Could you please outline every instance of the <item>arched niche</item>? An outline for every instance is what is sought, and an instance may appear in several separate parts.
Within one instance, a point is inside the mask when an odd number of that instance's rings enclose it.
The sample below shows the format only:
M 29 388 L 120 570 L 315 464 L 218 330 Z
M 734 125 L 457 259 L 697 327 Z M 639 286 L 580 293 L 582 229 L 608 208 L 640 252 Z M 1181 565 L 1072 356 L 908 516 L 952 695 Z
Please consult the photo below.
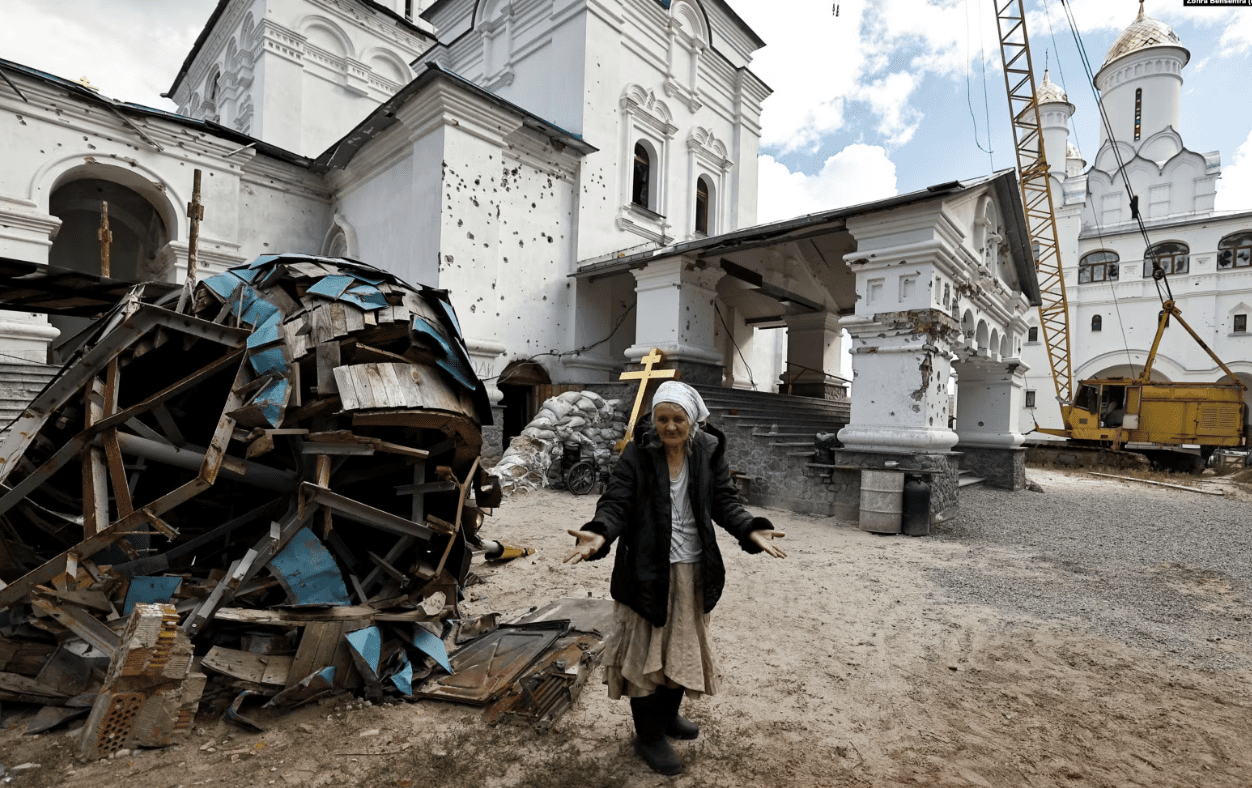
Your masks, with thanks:
M 331 226 L 328 230 L 323 242 L 322 254 L 328 257 L 334 257 L 354 259 L 359 255 L 359 249 L 355 229 L 338 213 L 333 219 Z
M 363 59 L 377 76 L 394 82 L 402 86 L 408 84 L 413 78 L 409 66 L 393 53 L 385 49 L 379 48 L 373 48 L 363 53 Z
M 109 227 L 112 237 L 109 247 L 109 275 L 112 279 L 142 281 L 157 278 L 159 274 L 158 256 L 171 240 L 171 226 L 160 206 L 154 204 L 146 195 L 115 178 L 109 178 L 111 167 L 102 172 L 72 171 L 58 180 L 50 192 L 48 212 L 62 221 L 49 253 L 49 264 L 56 267 L 98 275 L 102 273 L 102 246 L 99 235 L 104 204 L 107 202 Z M 86 318 L 51 316 L 48 322 L 61 331 L 61 342 L 69 341 L 92 322 Z M 62 361 L 56 345 L 51 349 L 52 361 Z
M 301 21 L 299 28 L 300 32 L 307 40 L 311 44 L 323 50 L 336 57 L 355 57 L 354 49 L 350 37 L 337 25 L 331 20 L 318 16 L 310 16 Z

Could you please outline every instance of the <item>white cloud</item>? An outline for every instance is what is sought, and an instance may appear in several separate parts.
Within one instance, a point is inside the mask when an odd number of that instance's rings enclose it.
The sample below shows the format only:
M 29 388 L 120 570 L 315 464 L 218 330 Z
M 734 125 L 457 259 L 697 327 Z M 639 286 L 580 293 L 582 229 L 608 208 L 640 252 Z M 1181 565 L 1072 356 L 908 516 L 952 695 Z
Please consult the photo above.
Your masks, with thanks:
M 1243 211 L 1252 210 L 1252 132 L 1236 152 L 1230 164 L 1223 168 L 1222 175 L 1218 182 L 1215 209 L 1221 211 Z
M 856 97 L 868 102 L 873 110 L 879 117 L 878 131 L 887 138 L 887 144 L 894 147 L 907 143 L 913 136 L 920 124 L 922 114 L 907 104 L 910 95 L 920 82 L 915 74 L 897 72 L 859 88 L 856 93 Z
M 1220 53 L 1225 57 L 1232 57 L 1246 54 L 1252 50 L 1252 13 L 1246 13 L 1238 14 L 1224 29 L 1219 44 Z
M 955 76 L 966 72 L 970 58 L 986 57 L 990 65 L 998 62 L 996 29 L 991 4 L 964 0 L 844 0 L 838 18 L 832 14 L 830 4 L 810 1 L 786 3 L 786 13 L 780 13 L 776 0 L 739 0 L 734 7 L 768 44 L 756 54 L 751 68 L 775 90 L 764 106 L 762 147 L 783 152 L 816 152 L 824 138 L 844 128 L 850 102 L 863 105 L 877 118 L 877 130 L 892 148 L 909 142 L 923 118 L 908 102 L 926 75 Z
M 784 165 L 766 154 L 759 158 L 759 194 L 757 223 L 765 223 L 885 198 L 896 194 L 896 168 L 883 147 L 858 144 L 850 145 L 826 160 L 820 172 L 812 176 L 799 172 L 792 172 Z
M 743 0 L 734 7 L 768 44 L 754 55 L 752 68 L 774 91 L 763 109 L 763 146 L 789 151 L 818 149 L 822 137 L 843 127 L 845 99 L 856 87 L 866 55 L 860 39 L 861 18 L 864 12 L 864 0 L 845 0 L 840 3 L 840 14 L 835 18 L 829 4 L 810 0 L 786 3 L 786 11 L 781 13 L 776 0 Z
M 184 0 L 174 3 L 158 3 L 142 0 L 6 0 L 4 8 L 5 22 L 0 27 L 0 57 L 71 80 L 85 77 L 108 97 L 173 110 L 173 104 L 159 97 L 168 88 L 215 4 L 213 0 Z

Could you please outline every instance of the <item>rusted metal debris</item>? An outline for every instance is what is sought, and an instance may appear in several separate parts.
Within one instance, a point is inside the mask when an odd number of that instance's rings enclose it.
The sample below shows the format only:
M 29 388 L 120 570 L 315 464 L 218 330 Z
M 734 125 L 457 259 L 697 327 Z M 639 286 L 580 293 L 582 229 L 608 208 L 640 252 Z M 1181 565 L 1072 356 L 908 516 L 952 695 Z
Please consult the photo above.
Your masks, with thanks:
M 385 272 L 354 261 L 297 255 L 268 256 L 197 283 L 183 311 L 179 291 L 138 285 L 79 339 L 71 361 L 13 425 L 0 449 L 0 699 L 90 711 L 79 754 L 99 758 L 123 748 L 167 745 L 188 728 L 208 680 L 237 698 L 226 717 L 250 725 L 239 709 L 245 697 L 262 697 L 275 707 L 293 707 L 334 691 L 413 697 L 415 685 L 452 667 L 442 643 L 469 640 L 452 654 L 453 663 L 496 632 L 496 617 L 460 621 L 458 604 L 485 515 L 500 502 L 499 484 L 480 467 L 481 425 L 491 420 L 485 389 L 472 370 L 453 307 L 444 291 L 412 287 Z M 575 635 L 570 621 L 519 624 L 511 630 L 552 633 L 562 656 L 545 661 L 546 650 L 513 660 L 511 678 L 494 671 L 492 686 L 474 696 L 480 703 L 520 694 L 511 682 L 530 678 L 537 663 L 551 675 L 578 676 L 571 646 L 594 656 L 600 635 Z M 534 678 L 546 721 L 570 688 Z M 42 729 L 74 714 L 43 714 Z

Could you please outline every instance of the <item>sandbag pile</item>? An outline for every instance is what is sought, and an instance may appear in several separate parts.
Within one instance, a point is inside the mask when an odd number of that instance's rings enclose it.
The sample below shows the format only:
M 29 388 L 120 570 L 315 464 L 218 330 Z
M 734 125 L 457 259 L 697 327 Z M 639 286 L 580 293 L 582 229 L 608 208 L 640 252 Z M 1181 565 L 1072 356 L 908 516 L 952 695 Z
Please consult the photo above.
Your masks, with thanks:
M 594 391 L 569 391 L 548 399 L 522 433 L 511 441 L 501 460 L 489 473 L 498 477 L 505 493 L 548 486 L 562 477 L 561 459 L 568 443 L 582 446 L 581 459 L 593 461 L 601 477 L 610 473 L 619 455 L 614 445 L 625 436 L 627 416 L 618 399 L 606 400 Z

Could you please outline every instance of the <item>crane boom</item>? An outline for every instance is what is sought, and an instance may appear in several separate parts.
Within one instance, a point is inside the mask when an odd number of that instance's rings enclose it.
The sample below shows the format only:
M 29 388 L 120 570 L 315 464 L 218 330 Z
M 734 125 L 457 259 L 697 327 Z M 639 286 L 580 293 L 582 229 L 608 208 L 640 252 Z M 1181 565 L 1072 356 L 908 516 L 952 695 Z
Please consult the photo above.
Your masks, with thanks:
M 1044 142 L 1036 94 L 1022 0 L 995 0 L 997 23 L 1023 203 L 1041 293 L 1040 318 L 1058 401 L 1064 406 L 1072 400 L 1072 377 L 1067 303 Z

